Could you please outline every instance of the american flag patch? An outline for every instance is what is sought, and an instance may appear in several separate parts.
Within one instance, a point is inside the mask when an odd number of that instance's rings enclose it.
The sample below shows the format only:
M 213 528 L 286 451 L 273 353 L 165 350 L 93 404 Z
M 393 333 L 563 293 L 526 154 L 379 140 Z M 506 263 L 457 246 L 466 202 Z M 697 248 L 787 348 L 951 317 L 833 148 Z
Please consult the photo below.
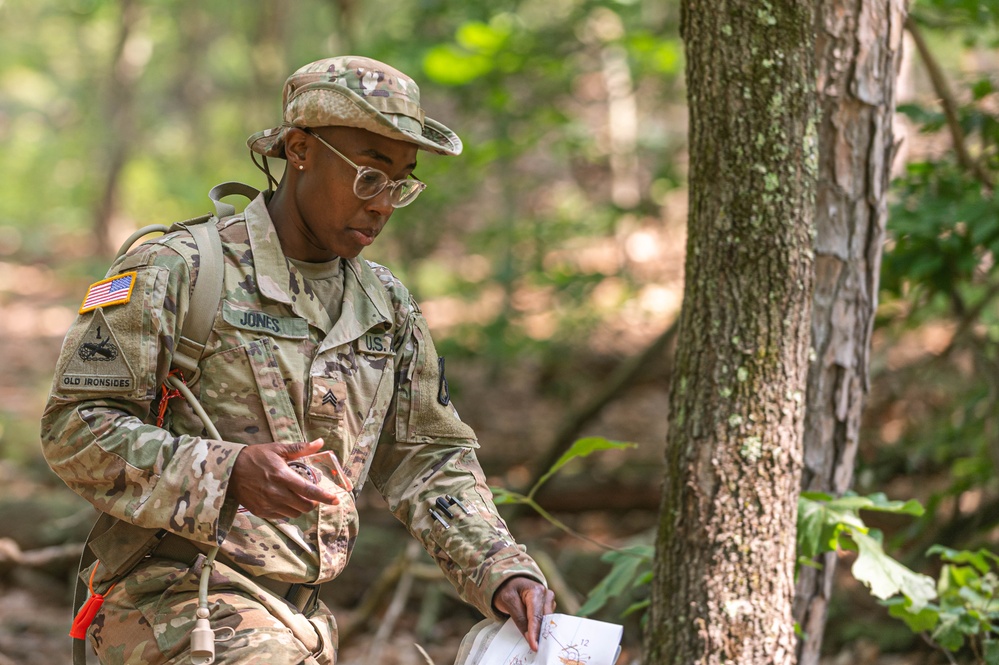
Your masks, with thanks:
M 81 314 L 103 306 L 127 303 L 130 299 L 137 273 L 133 271 L 97 282 L 90 286 L 79 310 Z

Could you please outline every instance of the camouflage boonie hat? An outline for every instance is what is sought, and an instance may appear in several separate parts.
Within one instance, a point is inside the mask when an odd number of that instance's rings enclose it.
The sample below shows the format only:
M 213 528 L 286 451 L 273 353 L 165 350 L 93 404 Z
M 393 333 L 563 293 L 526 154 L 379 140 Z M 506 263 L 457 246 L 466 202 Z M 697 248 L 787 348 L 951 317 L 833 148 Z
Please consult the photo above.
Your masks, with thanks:
M 246 142 L 252 151 L 270 157 L 285 158 L 284 135 L 289 127 L 349 126 L 364 129 L 383 136 L 416 144 L 420 148 L 444 155 L 459 155 L 462 150 L 462 142 L 454 132 L 442 124 L 426 117 L 420 105 L 419 87 L 411 78 L 391 67 L 373 59 L 356 56 L 340 56 L 320 60 L 301 67 L 286 80 L 283 93 L 283 125 L 252 134 Z

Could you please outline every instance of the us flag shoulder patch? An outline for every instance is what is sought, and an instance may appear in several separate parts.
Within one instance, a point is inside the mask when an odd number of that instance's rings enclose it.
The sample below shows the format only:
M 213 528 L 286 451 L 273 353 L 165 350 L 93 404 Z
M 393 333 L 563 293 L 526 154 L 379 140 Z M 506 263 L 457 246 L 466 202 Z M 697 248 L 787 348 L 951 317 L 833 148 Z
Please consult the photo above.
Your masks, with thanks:
M 79 310 L 80 314 L 105 306 L 120 304 L 129 302 L 136 279 L 137 273 L 133 271 L 99 281 L 90 286 Z

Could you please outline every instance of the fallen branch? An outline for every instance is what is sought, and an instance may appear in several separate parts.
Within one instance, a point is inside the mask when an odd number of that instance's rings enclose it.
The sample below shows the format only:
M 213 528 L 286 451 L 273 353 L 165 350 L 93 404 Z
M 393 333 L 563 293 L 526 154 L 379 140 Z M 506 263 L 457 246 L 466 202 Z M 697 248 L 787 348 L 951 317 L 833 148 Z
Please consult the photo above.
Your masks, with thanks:
M 368 663 L 380 663 L 383 649 L 389 638 L 392 634 L 410 596 L 414 577 L 410 569 L 419 552 L 419 543 L 414 540 L 409 542 L 401 560 L 403 571 L 395 590 L 392 599 L 372 642 L 367 659 Z
M 73 543 L 30 550 L 23 552 L 15 540 L 8 538 L 0 538 L 0 573 L 5 573 L 17 567 L 48 570 L 55 569 L 66 569 L 77 564 L 83 551 L 83 543 Z
M 360 633 L 397 586 L 404 574 L 410 575 L 416 580 L 431 582 L 445 582 L 445 577 L 437 566 L 415 563 L 407 557 L 407 552 L 405 549 L 387 569 L 374 582 L 362 602 L 347 621 L 343 622 L 339 629 L 339 643 L 341 648 Z
M 548 553 L 542 550 L 531 551 L 532 557 L 538 565 L 547 580 L 549 588 L 554 592 L 559 611 L 571 615 L 576 615 L 581 605 L 576 592 L 571 589 L 559 570 L 555 562 Z

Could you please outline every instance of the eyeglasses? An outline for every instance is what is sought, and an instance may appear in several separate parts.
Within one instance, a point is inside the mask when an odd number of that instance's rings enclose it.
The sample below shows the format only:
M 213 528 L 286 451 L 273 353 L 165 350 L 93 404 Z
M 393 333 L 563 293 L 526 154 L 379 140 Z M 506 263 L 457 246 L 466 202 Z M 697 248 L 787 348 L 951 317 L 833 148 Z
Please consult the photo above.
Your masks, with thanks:
M 354 168 L 357 172 L 353 187 L 354 195 L 363 200 L 370 200 L 379 194 L 388 187 L 390 204 L 395 208 L 400 208 L 408 205 L 413 202 L 422 191 L 426 188 L 426 184 L 412 176 L 399 180 L 392 180 L 383 171 L 367 166 L 360 166 L 356 164 L 315 133 L 308 129 L 303 130 L 308 133 Z

